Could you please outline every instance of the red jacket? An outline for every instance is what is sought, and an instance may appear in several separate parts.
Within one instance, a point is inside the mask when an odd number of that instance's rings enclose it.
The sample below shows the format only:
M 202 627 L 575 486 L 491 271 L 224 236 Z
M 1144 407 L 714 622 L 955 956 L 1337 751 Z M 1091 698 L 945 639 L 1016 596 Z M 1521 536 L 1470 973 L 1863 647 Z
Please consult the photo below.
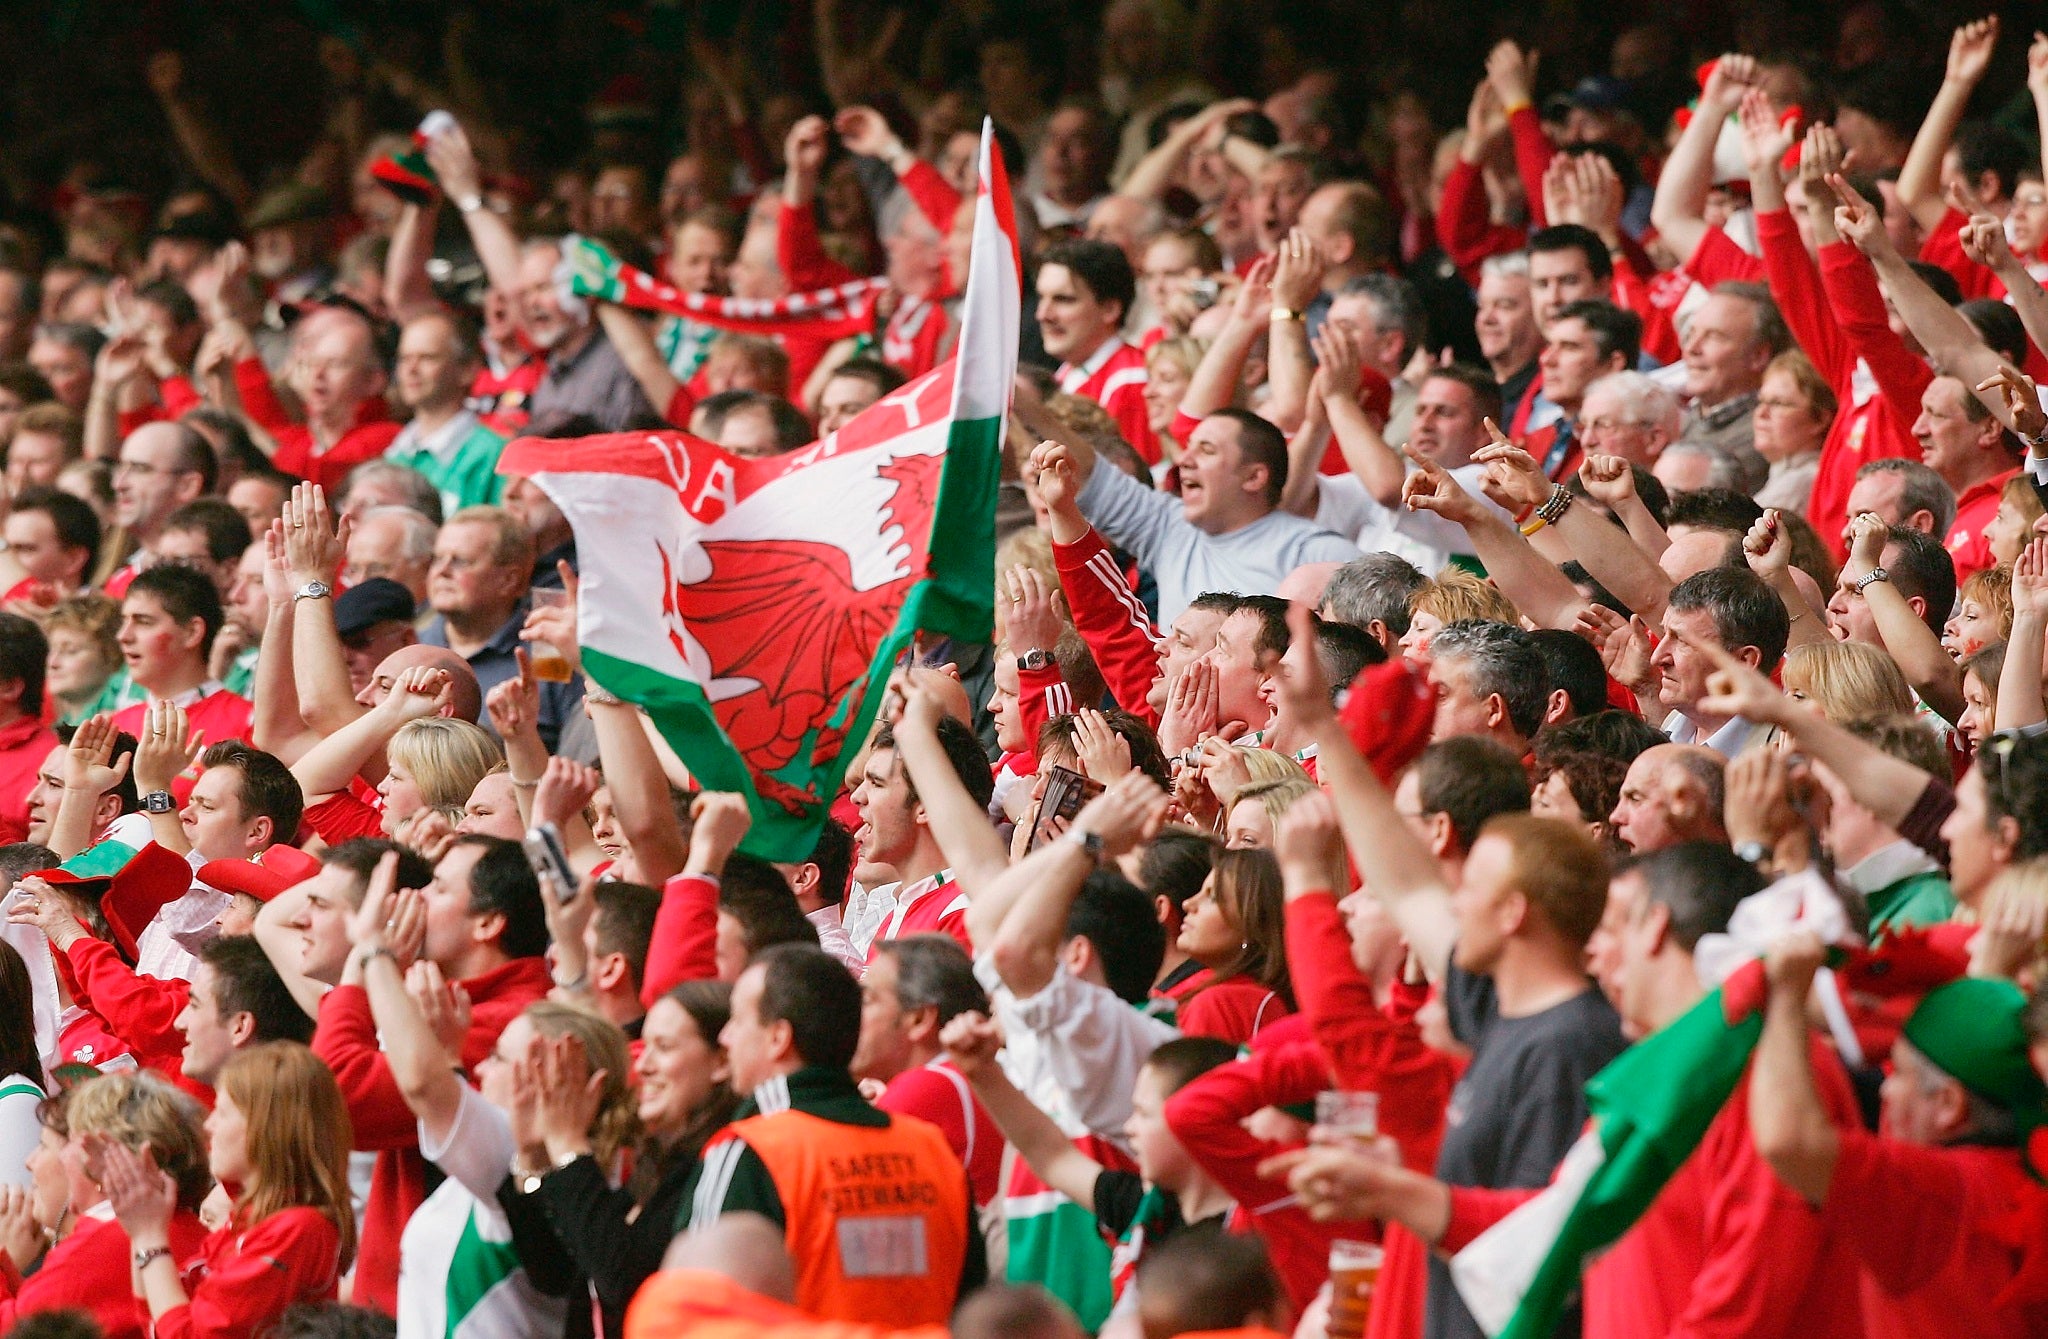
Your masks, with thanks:
M 127 1232 L 114 1219 L 88 1218 L 80 1221 L 70 1234 L 48 1250 L 36 1272 L 24 1278 L 6 1253 L 0 1251 L 0 1332 L 10 1331 L 29 1315 L 67 1309 L 83 1310 L 92 1316 L 106 1339 L 144 1339 L 146 1317 L 138 1319 L 130 1285 L 131 1251 Z M 185 1210 L 173 1215 L 168 1229 L 173 1258 L 188 1281 L 209 1236 L 196 1214 Z
M 1332 1082 L 1329 1061 L 1303 1021 L 1286 1020 L 1268 1029 L 1249 1057 L 1217 1067 L 1186 1084 L 1166 1102 L 1164 1114 L 1171 1131 L 1200 1167 L 1237 1202 L 1229 1223 L 1233 1231 L 1255 1231 L 1266 1241 L 1275 1268 L 1297 1311 L 1306 1307 L 1328 1277 L 1329 1248 L 1334 1240 L 1363 1236 L 1360 1224 L 1322 1224 L 1311 1219 L 1284 1185 L 1258 1177 L 1258 1163 L 1284 1150 L 1250 1135 L 1241 1123 L 1261 1108 L 1310 1102 Z
M 357 1261 L 354 1301 L 392 1314 L 395 1310 L 400 1238 L 408 1217 L 425 1199 L 425 1164 L 417 1149 L 417 1118 L 407 1105 L 379 1045 L 367 994 L 360 986 L 343 985 L 329 992 L 322 1001 L 311 1049 L 333 1072 L 349 1107 L 356 1149 L 377 1152 Z M 472 1002 L 472 1022 L 463 1044 L 462 1063 L 472 1070 L 491 1054 L 500 1033 L 527 1005 L 546 996 L 552 984 L 544 959 L 519 958 L 462 983 Z
M 68 969 L 65 979 L 75 1003 L 94 1012 L 145 1067 L 172 1079 L 211 1109 L 214 1093 L 205 1085 L 186 1079 L 181 1069 L 185 1037 L 176 1022 L 190 998 L 190 982 L 139 974 L 121 958 L 117 949 L 105 941 L 90 937 L 77 941 L 62 956 Z
M 717 974 L 716 953 L 718 881 L 708 876 L 679 874 L 667 879 L 653 929 L 641 985 L 642 1004 L 649 1008 L 664 994 L 686 981 L 713 979 Z
M 353 424 L 326 452 L 317 452 L 311 428 L 293 420 L 277 397 L 261 359 L 249 358 L 236 363 L 232 373 L 248 416 L 269 433 L 278 446 L 272 463 L 280 470 L 322 485 L 331 496 L 337 494 L 352 466 L 382 455 L 398 434 L 402 426 L 391 420 L 383 398 L 372 397 L 359 404 Z
M 340 1272 L 338 1255 L 339 1237 L 334 1225 L 316 1209 L 300 1207 L 279 1211 L 244 1231 L 228 1225 L 205 1239 L 198 1275 L 187 1284 L 189 1303 L 165 1312 L 151 1327 L 152 1339 L 248 1339 L 263 1332 L 290 1307 L 301 1302 L 333 1301 Z M 131 1305 L 147 1327 L 150 1315 L 147 1303 L 136 1298 Z
M 1659 1336 L 1688 1339 L 1858 1339 L 1866 1332 L 1858 1300 L 1850 1238 L 1836 1209 L 1817 1210 L 1779 1180 L 1756 1151 L 1749 1127 L 1746 1075 L 1690 1157 L 1661 1191 L 1642 1218 L 1586 1270 L 1583 1287 L 1585 1339 L 1635 1339 Z M 1452 1253 L 1539 1191 L 1452 1188 L 1452 1218 L 1439 1249 Z M 1811 1044 L 1817 1085 L 1832 1122 L 1846 1134 L 1859 1128 L 1859 1114 L 1846 1077 L 1824 1040 L 1814 1037 Z M 1921 1251 L 1919 1231 L 1899 1232 L 1899 1223 L 1920 1221 L 1909 1212 L 1884 1224 L 1912 1253 Z M 1991 1331 L 1935 1327 L 1915 1333 L 1987 1333 Z
M 1884 302 L 1869 264 L 1849 243 L 1836 242 L 1822 248 L 1818 267 L 1807 253 L 1788 211 L 1779 210 L 1757 216 L 1757 227 L 1772 294 L 1799 345 L 1836 394 L 1839 408 L 1824 442 L 1807 515 L 1840 562 L 1847 501 L 1858 469 L 1867 461 L 1892 457 L 1919 458 L 1919 448 L 1910 431 L 1931 372 L 1890 329 Z
M 1384 1010 L 1351 957 L 1351 940 L 1335 895 L 1315 892 L 1286 903 L 1287 954 L 1299 1003 L 1328 1059 L 1338 1088 L 1380 1093 L 1379 1120 L 1382 1133 L 1395 1140 L 1405 1166 L 1428 1174 L 1434 1170 L 1455 1072 L 1451 1059 L 1425 1045 L 1413 1016 L 1427 992 L 1402 990 Z M 1368 1339 L 1395 1339 L 1420 1333 L 1427 1285 L 1428 1247 L 1406 1230 L 1390 1224 L 1383 1233 L 1384 1260 L 1367 1333 Z
M 1116 703 L 1156 728 L 1159 719 L 1147 700 L 1160 668 L 1159 637 L 1143 604 L 1137 599 L 1105 540 L 1092 528 L 1077 542 L 1053 545 L 1055 563 L 1077 630 L 1085 641 Z

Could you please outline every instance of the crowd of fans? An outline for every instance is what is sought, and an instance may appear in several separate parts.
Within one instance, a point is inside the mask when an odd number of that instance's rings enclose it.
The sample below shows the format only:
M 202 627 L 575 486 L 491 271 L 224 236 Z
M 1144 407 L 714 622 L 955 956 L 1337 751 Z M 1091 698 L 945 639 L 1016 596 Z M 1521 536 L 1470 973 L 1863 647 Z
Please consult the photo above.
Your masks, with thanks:
M 1559 1333 L 1812 1336 L 2048 1334 L 2048 289 L 2048 36 L 1872 3 L 1791 15 L 1705 5 L 1635 24 L 1564 11 L 1504 41 L 1428 2 L 1379 16 L 1159 0 L 920 11 L 824 0 L 796 7 L 511 7 L 502 32 L 464 8 L 431 34 L 327 6 L 221 7 L 203 41 L 106 32 L 121 128 L 85 141 L 28 114 L 100 94 L 25 61 L 0 177 L 0 1331 L 53 1339 L 669 1339 L 687 1334 L 1162 1339 L 1189 1333 L 1451 1339 L 1485 1333 L 1450 1260 L 1573 1169 L 1594 1075 L 1721 989 L 1762 958 L 1755 1059 L 1647 1209 L 1573 1287 Z M 582 676 L 576 534 L 538 484 L 496 470 L 509 439 L 677 429 L 754 458 L 801 449 L 948 359 L 958 338 L 984 115 L 1012 181 L 1027 293 L 1000 497 L 991 644 L 919 644 L 808 851 L 749 855 L 747 800 L 697 785 L 647 714 Z M 571 233 L 692 296 L 771 300 L 876 278 L 872 329 L 815 335 L 583 300 L 561 278 Z M 268 42 L 303 77 L 254 93 L 229 76 Z M 53 6 L 37 39 L 61 55 L 105 7 Z

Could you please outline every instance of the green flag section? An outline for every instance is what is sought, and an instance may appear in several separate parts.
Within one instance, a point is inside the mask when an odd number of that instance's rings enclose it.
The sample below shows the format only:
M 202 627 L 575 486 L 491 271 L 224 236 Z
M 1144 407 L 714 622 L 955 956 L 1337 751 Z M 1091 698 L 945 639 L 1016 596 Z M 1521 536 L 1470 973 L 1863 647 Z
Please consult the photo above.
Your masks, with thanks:
M 584 672 L 597 686 L 643 707 L 702 787 L 745 794 L 755 820 L 742 849 L 770 860 L 805 860 L 850 757 L 871 729 L 890 672 L 919 634 L 976 642 L 992 635 L 994 508 L 1019 325 L 1021 269 L 1008 188 L 985 126 L 972 256 L 956 357 L 882 400 L 821 441 L 789 455 L 751 460 L 678 432 L 621 434 L 575 441 L 520 439 L 505 449 L 498 471 L 532 478 L 560 508 L 575 532 L 582 580 L 578 622 Z
M 1553 1332 L 1559 1315 L 1577 1289 L 1587 1257 L 1618 1239 L 1635 1223 L 1696 1148 L 1743 1076 L 1763 1026 L 1755 1005 L 1761 964 L 1750 964 L 1759 971 L 1741 973 L 1675 1021 L 1621 1054 L 1588 1083 L 1589 1129 L 1566 1155 L 1550 1187 L 1476 1238 L 1453 1258 L 1450 1268 L 1459 1293 L 1481 1328 L 1497 1339 L 1542 1339 Z

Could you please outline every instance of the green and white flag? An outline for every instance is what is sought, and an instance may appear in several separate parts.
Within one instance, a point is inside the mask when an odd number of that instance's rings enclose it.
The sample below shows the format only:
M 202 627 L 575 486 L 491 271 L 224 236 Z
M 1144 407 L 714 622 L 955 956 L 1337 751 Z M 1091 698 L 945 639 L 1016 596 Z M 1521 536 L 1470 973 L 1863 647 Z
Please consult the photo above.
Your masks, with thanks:
M 956 357 L 885 398 L 824 439 L 790 455 L 750 460 L 677 432 L 632 433 L 570 441 L 520 439 L 505 449 L 499 472 L 534 478 L 575 530 L 582 579 L 579 626 L 584 672 L 603 689 L 644 707 L 702 787 L 747 794 L 755 821 L 743 848 L 766 859 L 804 860 L 845 772 L 849 750 L 865 740 L 891 669 L 917 633 L 984 642 L 992 631 L 995 497 L 1019 332 L 1021 267 L 1009 189 L 985 124 L 971 263 Z
M 1473 1240 L 1449 1264 L 1459 1294 L 1483 1331 L 1497 1339 L 1543 1339 L 1554 1331 L 1559 1314 L 1577 1290 L 1587 1258 L 1622 1237 L 1695 1150 L 1741 1080 L 1761 1033 L 1762 963 L 1752 961 L 1674 1022 L 1624 1052 L 1588 1082 L 1589 1129 L 1566 1155 L 1549 1187 Z

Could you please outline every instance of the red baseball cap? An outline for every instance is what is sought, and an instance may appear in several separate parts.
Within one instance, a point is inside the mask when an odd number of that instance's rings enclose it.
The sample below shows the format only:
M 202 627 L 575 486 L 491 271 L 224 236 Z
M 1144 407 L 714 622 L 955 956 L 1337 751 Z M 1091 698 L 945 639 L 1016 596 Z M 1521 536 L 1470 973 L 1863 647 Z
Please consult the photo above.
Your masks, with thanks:
M 196 873 L 199 881 L 221 892 L 246 894 L 265 904 L 284 891 L 318 873 L 322 866 L 317 858 L 293 846 L 277 843 L 252 860 L 215 860 L 202 865 Z

